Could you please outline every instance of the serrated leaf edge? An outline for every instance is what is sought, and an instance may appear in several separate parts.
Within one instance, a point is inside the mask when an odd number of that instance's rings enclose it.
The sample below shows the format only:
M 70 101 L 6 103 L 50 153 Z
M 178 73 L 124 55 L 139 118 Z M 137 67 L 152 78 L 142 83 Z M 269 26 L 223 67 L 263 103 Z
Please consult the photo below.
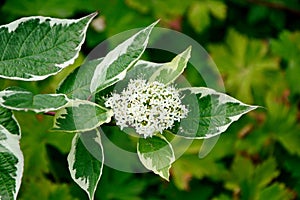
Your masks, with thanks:
M 23 155 L 18 142 L 15 141 L 19 141 L 21 137 L 21 133 L 18 134 L 20 135 L 11 134 L 6 128 L 1 125 L 0 126 L 0 131 L 1 131 L 5 134 L 6 138 L 7 139 L 1 140 L 0 139 L 0 144 L 2 145 L 8 150 L 15 156 L 17 157 L 18 161 L 18 162 L 16 165 L 17 170 L 16 173 L 16 182 L 14 195 L 14 199 L 16 200 L 17 198 L 18 192 L 20 188 L 21 184 L 21 180 L 23 175 L 23 171 L 24 161 Z M 17 122 L 18 126 L 20 125 Z M 1 200 L 1 196 L 0 195 L 0 200 Z
M 40 75 L 42 76 L 30 74 L 27 74 L 31 76 L 30 78 L 25 78 L 9 76 L 5 76 L 0 74 L 0 78 L 4 78 L 12 80 L 32 81 L 36 81 L 43 80 L 50 76 L 54 75 L 58 73 L 64 68 L 74 63 L 75 59 L 78 57 L 81 47 L 85 40 L 86 36 L 86 32 L 89 25 L 92 20 L 92 19 L 99 13 L 95 12 L 91 14 L 86 16 L 79 19 L 63 19 L 55 18 L 40 16 L 24 17 L 5 25 L 1 25 L 0 28 L 7 28 L 9 33 L 14 32 L 22 22 L 28 21 L 34 19 L 39 19 L 41 24 L 47 20 L 50 20 L 50 27 L 51 27 L 57 24 L 67 25 L 68 26 L 71 24 L 76 23 L 86 18 L 90 18 L 88 22 L 82 31 L 83 38 L 76 48 L 75 47 L 76 52 L 73 58 L 72 58 L 68 60 L 63 63 L 58 63 L 54 65 L 58 67 L 61 69 L 56 72 L 45 75 Z

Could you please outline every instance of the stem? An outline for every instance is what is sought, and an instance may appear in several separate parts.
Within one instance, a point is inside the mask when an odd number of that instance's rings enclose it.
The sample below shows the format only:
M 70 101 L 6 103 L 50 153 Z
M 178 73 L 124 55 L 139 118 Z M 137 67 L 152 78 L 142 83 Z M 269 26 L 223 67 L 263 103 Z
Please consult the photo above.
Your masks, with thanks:
M 56 112 L 47 112 L 45 113 L 44 114 L 44 115 L 55 116 Z
M 246 0 L 250 3 L 251 3 L 263 6 L 274 9 L 280 10 L 287 11 L 296 15 L 299 15 L 300 17 L 300 10 L 295 9 L 287 6 L 283 4 L 276 3 L 270 2 L 263 0 Z
M 91 94 L 92 95 L 88 96 L 87 101 L 90 101 L 93 95 Z

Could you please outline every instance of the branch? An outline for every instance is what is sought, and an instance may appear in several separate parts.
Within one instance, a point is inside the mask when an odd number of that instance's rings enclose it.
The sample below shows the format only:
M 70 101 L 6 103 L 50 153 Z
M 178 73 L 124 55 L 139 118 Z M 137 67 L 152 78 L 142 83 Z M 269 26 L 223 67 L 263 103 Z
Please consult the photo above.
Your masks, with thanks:
M 299 15 L 300 17 L 300 10 L 295 9 L 287 6 L 283 4 L 278 3 L 270 2 L 263 0 L 246 0 L 250 3 L 251 3 L 263 6 L 274 9 L 280 10 L 287 11 L 296 15 Z
M 44 114 L 44 115 L 55 116 L 56 112 L 47 112 L 45 113 Z

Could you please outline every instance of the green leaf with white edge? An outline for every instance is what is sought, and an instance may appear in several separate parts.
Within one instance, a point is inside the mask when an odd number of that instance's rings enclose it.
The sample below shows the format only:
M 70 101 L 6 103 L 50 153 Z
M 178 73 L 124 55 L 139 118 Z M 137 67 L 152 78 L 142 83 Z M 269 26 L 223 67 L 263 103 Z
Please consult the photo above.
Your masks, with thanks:
M 102 62 L 97 66 L 93 77 L 91 83 L 90 89 L 92 94 L 100 91 L 108 87 L 125 78 L 127 72 L 138 60 L 142 54 L 145 50 L 149 39 L 149 36 L 153 28 L 158 22 L 158 20 L 152 24 L 144 29 L 143 29 L 119 45 L 105 56 Z
M 42 80 L 52 75 L 56 74 L 64 68 L 72 64 L 79 54 L 82 45 L 85 39 L 86 32 L 89 24 L 93 18 L 98 14 L 94 13 L 79 19 L 61 19 L 37 16 L 22 18 L 6 25 L 0 26 L 0 33 L 1 37 L 0 42 L 0 77 L 9 79 L 29 81 L 33 81 Z
M 185 51 L 180 54 L 177 55 L 171 62 L 163 64 L 157 71 L 155 71 L 149 79 L 150 82 L 156 81 L 160 82 L 166 85 L 171 83 L 175 81 L 183 72 L 187 65 L 189 59 L 191 55 L 191 46 L 185 50 Z
M 171 168 L 171 164 L 175 161 L 175 157 L 173 149 L 170 143 L 162 136 L 152 136 L 154 137 L 143 138 L 139 138 L 139 140 L 137 146 L 137 150 L 138 156 L 143 165 L 148 169 L 152 171 L 156 174 L 157 174 L 166 180 L 169 181 L 169 169 Z
M 0 106 L 0 173 L 0 200 L 13 200 L 17 199 L 17 195 L 21 184 L 21 180 L 23 172 L 24 161 L 22 152 L 19 145 L 19 141 L 21 137 L 21 135 L 18 123 L 15 120 L 11 111 Z
M 163 66 L 163 63 L 156 63 L 148 61 L 142 60 L 138 60 L 136 64 L 132 67 L 132 69 L 128 71 L 126 75 L 126 79 L 135 79 L 139 76 L 142 76 L 143 79 L 148 80 L 149 80 L 151 76 L 155 73 L 155 71 L 159 70 L 159 68 Z
M 12 111 L 0 106 L 0 125 L 1 125 L 11 133 L 12 134 L 21 136 L 20 135 L 20 128 L 18 123 L 15 117 L 12 112 Z
M 247 113 L 257 108 L 257 106 L 253 106 L 245 104 L 239 101 L 234 98 L 222 93 L 217 92 L 213 89 L 202 87 L 192 87 L 190 88 L 184 88 L 180 90 L 183 96 L 182 103 L 189 106 L 188 107 L 189 112 L 187 117 L 181 120 L 180 129 L 175 125 L 172 132 L 184 137 L 194 139 L 201 139 L 210 138 L 220 134 L 226 131 L 227 129 L 233 122 L 238 120 L 242 115 Z M 195 105 L 195 102 L 191 103 L 191 100 L 195 99 L 196 98 L 198 102 Z
M 175 81 L 183 72 L 186 67 L 187 64 L 190 57 L 191 51 L 191 47 L 188 47 L 185 51 L 173 58 L 171 62 L 163 63 L 157 63 L 141 60 L 137 61 L 137 63 L 127 72 L 126 76 L 126 80 L 132 79 L 136 79 L 137 77 L 142 76 L 143 79 L 151 81 L 158 81 L 165 84 L 169 84 Z
M 99 105 L 89 101 L 79 100 L 71 100 L 65 107 L 57 112 L 55 116 L 54 125 L 52 129 L 53 131 L 74 132 L 81 132 L 88 131 L 94 129 L 98 127 L 104 123 L 109 123 L 113 114 L 112 110 L 99 106 Z
M 0 90 L 0 105 L 6 108 L 14 110 L 22 111 L 26 111 L 30 110 L 38 113 L 41 112 L 47 112 L 61 109 L 64 106 L 69 102 L 69 99 L 63 94 L 39 94 L 35 95 L 31 92 L 27 90 L 17 87 L 10 87 L 1 92 Z
M 100 58 L 100 59 L 91 60 L 86 62 L 81 66 L 77 68 L 65 79 L 63 81 L 60 85 L 57 90 L 57 93 L 62 93 L 66 94 L 69 98 L 74 99 L 78 99 L 87 100 L 91 94 L 90 89 L 91 80 L 94 74 L 96 67 L 100 64 L 103 59 L 104 58 Z
M 96 190 L 99 181 L 102 174 L 104 159 L 103 146 L 102 146 L 100 134 L 97 129 L 88 132 L 80 133 L 76 134 L 73 139 L 71 149 L 68 158 L 69 170 L 73 179 L 82 189 L 86 191 L 88 195 L 90 200 L 94 200 L 94 194 Z

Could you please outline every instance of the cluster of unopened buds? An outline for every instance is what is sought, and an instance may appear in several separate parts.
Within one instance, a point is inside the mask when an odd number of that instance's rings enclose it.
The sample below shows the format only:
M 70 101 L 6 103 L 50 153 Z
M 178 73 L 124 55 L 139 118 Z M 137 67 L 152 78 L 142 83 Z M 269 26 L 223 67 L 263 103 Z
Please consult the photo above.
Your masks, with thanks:
M 144 136 L 144 138 L 149 137 L 157 133 L 161 133 L 165 130 L 171 128 L 175 122 L 180 122 L 180 120 L 186 117 L 188 113 L 188 110 L 186 106 L 182 104 L 180 95 L 177 89 L 173 86 L 168 86 L 156 81 L 151 82 L 141 79 L 137 79 L 133 80 L 131 79 L 128 84 L 128 85 L 120 94 L 116 93 L 112 93 L 112 96 L 107 99 L 105 103 L 105 106 L 112 108 L 117 125 L 120 126 L 121 130 L 126 127 L 133 127 L 137 133 Z

